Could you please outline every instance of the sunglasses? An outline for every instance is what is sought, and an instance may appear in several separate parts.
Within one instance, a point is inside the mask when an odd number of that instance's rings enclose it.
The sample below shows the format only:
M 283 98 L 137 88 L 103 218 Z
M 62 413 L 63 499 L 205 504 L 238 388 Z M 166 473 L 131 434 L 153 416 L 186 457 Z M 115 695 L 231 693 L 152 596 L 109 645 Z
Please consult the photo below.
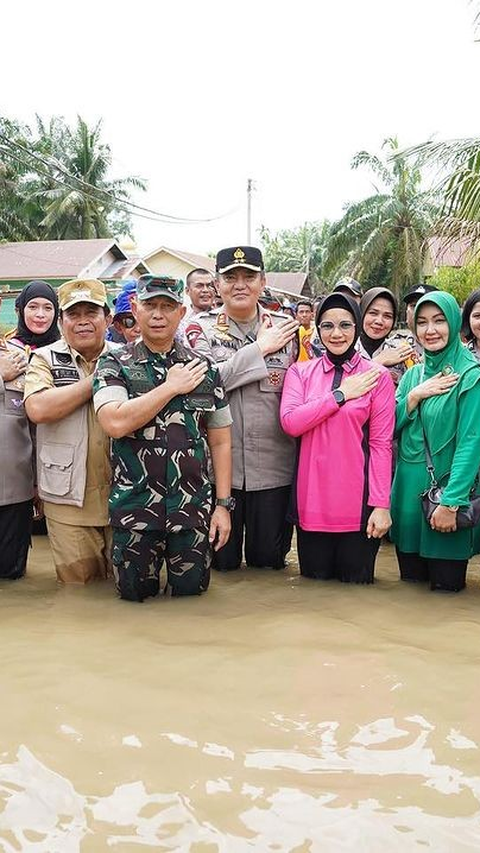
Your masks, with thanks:
M 124 328 L 131 329 L 136 325 L 136 321 L 134 317 L 132 316 L 125 316 L 127 317 L 123 317 L 117 318 L 118 320 Z

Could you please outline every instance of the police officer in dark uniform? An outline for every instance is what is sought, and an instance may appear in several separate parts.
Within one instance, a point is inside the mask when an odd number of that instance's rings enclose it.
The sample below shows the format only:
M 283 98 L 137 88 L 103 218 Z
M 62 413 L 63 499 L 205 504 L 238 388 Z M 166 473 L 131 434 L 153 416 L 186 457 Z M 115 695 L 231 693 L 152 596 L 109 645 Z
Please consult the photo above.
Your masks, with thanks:
M 296 357 L 295 340 L 298 324 L 295 318 L 269 311 L 259 303 L 265 284 L 264 265 L 261 250 L 250 246 L 235 246 L 220 251 L 216 257 L 217 288 L 223 301 L 222 307 L 197 316 L 186 328 L 187 340 L 194 351 L 206 356 L 216 364 L 226 389 L 233 421 L 232 430 L 233 473 L 232 480 L 232 495 L 237 502 L 232 517 L 232 532 L 228 543 L 214 555 L 213 567 L 224 572 L 240 568 L 245 537 L 245 557 L 248 566 L 283 568 L 290 545 L 291 528 L 285 523 L 295 462 L 295 442 L 283 433 L 279 419 L 279 405 L 285 373 Z

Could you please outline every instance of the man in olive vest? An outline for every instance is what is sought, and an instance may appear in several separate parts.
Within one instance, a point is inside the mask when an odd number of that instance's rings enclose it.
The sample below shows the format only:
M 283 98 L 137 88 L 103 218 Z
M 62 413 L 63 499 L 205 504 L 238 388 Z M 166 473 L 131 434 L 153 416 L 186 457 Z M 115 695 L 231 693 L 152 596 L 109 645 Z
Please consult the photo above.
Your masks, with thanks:
M 110 565 L 111 533 L 108 523 L 108 495 L 110 482 L 109 443 L 95 416 L 92 400 L 92 379 L 97 359 L 106 347 L 105 336 L 110 316 L 105 287 L 99 280 L 71 280 L 59 287 L 58 292 L 62 338 L 53 344 L 34 351 L 26 374 L 24 398 L 27 415 L 37 426 L 38 493 L 43 502 L 52 553 L 58 580 L 67 583 L 83 583 L 107 577 Z

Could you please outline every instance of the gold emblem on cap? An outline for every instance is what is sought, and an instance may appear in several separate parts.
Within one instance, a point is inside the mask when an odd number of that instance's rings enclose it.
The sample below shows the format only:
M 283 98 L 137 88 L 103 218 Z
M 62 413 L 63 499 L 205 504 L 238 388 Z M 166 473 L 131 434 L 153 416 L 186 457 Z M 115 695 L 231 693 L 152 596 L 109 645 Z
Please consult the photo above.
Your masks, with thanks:
M 237 263 L 241 263 L 245 258 L 245 254 L 241 248 L 237 248 L 233 255 Z

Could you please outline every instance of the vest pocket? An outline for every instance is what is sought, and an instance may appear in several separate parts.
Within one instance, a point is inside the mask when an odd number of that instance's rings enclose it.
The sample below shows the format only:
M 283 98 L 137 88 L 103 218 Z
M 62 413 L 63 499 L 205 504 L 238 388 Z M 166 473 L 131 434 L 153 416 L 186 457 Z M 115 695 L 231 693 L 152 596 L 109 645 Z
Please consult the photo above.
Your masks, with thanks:
M 70 445 L 49 444 L 45 444 L 40 451 L 39 489 L 43 492 L 58 496 L 65 496 L 69 491 L 71 486 L 73 467 L 74 447 Z

